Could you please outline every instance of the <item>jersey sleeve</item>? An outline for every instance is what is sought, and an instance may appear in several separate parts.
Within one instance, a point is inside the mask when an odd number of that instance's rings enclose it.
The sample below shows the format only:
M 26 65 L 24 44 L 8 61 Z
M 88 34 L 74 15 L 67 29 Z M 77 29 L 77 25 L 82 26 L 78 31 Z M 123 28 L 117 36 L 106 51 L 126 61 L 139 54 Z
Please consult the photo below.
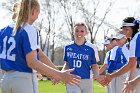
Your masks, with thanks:
M 91 56 L 91 64 L 96 64 L 98 59 L 98 61 L 100 60 L 96 57 L 100 57 L 98 56 L 98 52 L 97 49 L 95 45 L 92 45 L 93 51 L 92 55 Z
M 134 36 L 130 43 L 130 57 L 135 57 L 136 45 L 136 36 Z
M 110 51 L 109 50 L 106 54 L 104 61 L 104 64 L 108 64 L 108 60 L 109 54 Z
M 95 54 L 96 62 L 99 62 L 100 60 L 98 50 L 96 46 L 94 44 L 93 47 Z
M 117 52 L 118 46 L 117 46 L 112 49 L 111 50 L 110 56 L 110 60 L 115 61 L 117 59 L 115 59 L 117 55 L 116 56 Z
M 40 48 L 38 41 L 38 36 L 37 32 L 33 27 L 29 26 L 25 27 L 25 30 L 23 34 L 23 49 L 26 56 L 29 52 L 30 52 L 34 50 L 36 50 Z
M 130 57 L 140 57 L 140 48 L 139 50 L 140 42 L 140 34 L 136 34 L 132 40 L 131 39 L 130 46 Z
M 67 55 L 66 51 L 66 47 L 65 45 L 64 50 L 63 60 L 67 62 Z

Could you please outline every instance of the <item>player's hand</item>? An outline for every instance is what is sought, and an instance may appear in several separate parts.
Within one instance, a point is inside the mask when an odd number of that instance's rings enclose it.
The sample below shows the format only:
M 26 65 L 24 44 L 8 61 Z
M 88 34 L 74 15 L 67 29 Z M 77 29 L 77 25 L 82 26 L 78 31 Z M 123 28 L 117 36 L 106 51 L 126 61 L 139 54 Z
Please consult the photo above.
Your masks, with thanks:
M 67 70 L 61 71 L 60 76 L 60 80 L 65 83 L 73 85 L 74 84 L 79 84 L 81 79 L 81 77 L 76 75 L 71 74 L 69 73 L 74 71 L 74 69 L 69 69 Z
M 133 92 L 136 87 L 134 83 L 133 85 L 133 81 L 126 81 L 125 83 L 124 81 L 124 86 L 123 93 L 133 93 Z
M 52 84 L 52 85 L 56 85 L 56 84 L 60 83 L 60 80 L 52 78 L 51 80 Z
M 100 75 L 96 77 L 96 80 L 103 86 L 104 86 L 105 78 L 105 76 L 104 75 Z
M 110 83 L 112 79 L 110 74 L 106 74 L 105 76 L 105 80 L 103 81 L 106 81 L 102 84 L 105 85 L 106 85 L 106 86 Z

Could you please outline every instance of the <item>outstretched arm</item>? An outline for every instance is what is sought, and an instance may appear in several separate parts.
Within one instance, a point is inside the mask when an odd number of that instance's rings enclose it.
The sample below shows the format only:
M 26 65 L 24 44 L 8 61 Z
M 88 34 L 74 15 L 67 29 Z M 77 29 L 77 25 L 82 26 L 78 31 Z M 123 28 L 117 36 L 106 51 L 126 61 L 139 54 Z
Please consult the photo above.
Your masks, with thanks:
M 137 61 L 134 66 L 133 64 L 133 66 L 130 70 L 130 72 L 128 80 L 132 80 L 134 78 L 136 69 L 137 63 Z
M 101 68 L 99 70 L 99 74 L 100 74 L 104 73 L 102 72 L 105 71 L 108 65 L 107 64 L 103 64 Z
M 41 62 L 42 62 L 47 65 L 55 69 L 58 69 L 52 62 L 44 53 L 40 48 L 39 50 L 39 54 Z
M 133 90 L 139 85 L 140 85 L 140 76 L 138 76 L 132 80 L 129 81 L 125 83 L 124 82 L 125 86 L 123 90 L 123 93 L 132 93 Z
M 97 80 L 101 85 L 103 85 L 102 82 L 104 82 L 104 76 L 103 75 L 99 75 L 99 69 L 97 64 L 93 64 L 92 67 L 93 74 L 93 78 Z
M 26 57 L 27 63 L 29 67 L 36 70 L 40 73 L 44 75 L 46 75 L 50 78 L 51 78 L 62 81 L 63 82 L 71 84 L 76 84 L 80 82 L 80 77 L 75 75 L 70 74 L 68 74 L 74 70 L 75 69 L 70 69 L 66 71 L 62 71 L 64 72 L 55 69 L 43 63 L 38 60 L 37 60 L 36 56 L 37 52 L 35 50 L 33 51 L 32 51 L 26 55 Z
M 127 64 L 121 68 L 121 69 L 116 72 L 111 74 L 107 74 L 105 80 L 104 85 L 108 85 L 112 79 L 121 75 L 125 73 L 131 69 L 132 67 L 133 69 L 133 67 L 136 63 L 136 58 L 135 57 L 131 57 L 130 59 L 129 57 L 129 61 L 128 64 Z

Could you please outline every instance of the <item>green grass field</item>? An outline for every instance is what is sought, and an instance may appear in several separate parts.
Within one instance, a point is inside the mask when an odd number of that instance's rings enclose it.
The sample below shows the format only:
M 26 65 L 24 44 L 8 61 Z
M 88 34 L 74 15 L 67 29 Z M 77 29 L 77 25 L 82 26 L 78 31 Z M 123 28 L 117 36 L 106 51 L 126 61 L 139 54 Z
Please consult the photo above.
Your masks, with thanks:
M 39 84 L 39 93 L 66 93 L 65 85 L 59 84 L 55 85 L 51 85 L 53 84 L 49 81 L 40 81 Z M 94 93 L 106 93 L 105 90 L 105 88 L 100 85 L 100 84 L 95 81 L 94 82 Z
M 47 81 L 49 80 L 45 81 L 39 81 L 39 93 L 66 93 L 65 85 L 62 84 L 52 85 L 51 81 Z M 100 85 L 100 84 L 95 81 L 94 82 L 94 93 L 106 93 L 105 90 L 105 88 Z M 1 91 L 0 93 L 2 93 Z

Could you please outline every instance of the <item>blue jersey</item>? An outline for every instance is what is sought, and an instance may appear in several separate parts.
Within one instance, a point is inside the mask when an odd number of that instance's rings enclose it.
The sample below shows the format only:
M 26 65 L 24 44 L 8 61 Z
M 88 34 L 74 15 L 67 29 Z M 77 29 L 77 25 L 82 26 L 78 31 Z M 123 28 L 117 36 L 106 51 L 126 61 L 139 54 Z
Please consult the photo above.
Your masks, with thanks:
M 140 47 L 139 49 L 140 45 L 140 32 L 138 32 L 133 38 L 130 43 L 130 57 L 137 57 L 137 60 L 140 65 Z
M 20 26 L 19 28 L 16 34 L 17 35 L 12 35 L 13 31 L 13 28 L 15 24 L 14 23 L 10 25 L 5 28 L 1 33 L 0 40 L 0 44 L 1 48 L 0 49 L 1 69 L 6 70 L 13 70 L 23 72 L 27 72 L 32 73 L 33 70 L 32 69 L 28 67 L 26 60 L 26 55 L 31 52 L 31 51 L 36 50 L 39 48 L 38 39 L 38 35 L 36 30 L 31 25 L 27 24 L 25 26 L 23 30 Z
M 122 48 L 117 46 L 115 47 L 111 50 L 110 58 L 109 61 L 110 61 L 108 65 L 109 66 L 108 69 L 108 73 L 112 73 L 114 71 L 119 69 L 123 66 L 128 62 L 122 51 Z
M 64 61 L 68 62 L 69 68 L 74 68 L 76 69 L 72 72 L 70 73 L 81 76 L 82 79 L 89 79 L 90 77 L 90 75 L 91 65 L 96 64 L 96 60 L 95 56 L 96 58 L 95 54 L 96 56 L 95 52 L 96 53 L 94 48 L 95 46 L 93 44 L 85 42 L 83 45 L 77 45 L 77 44 L 73 42 L 74 43 L 72 43 L 68 45 L 64 48 Z

